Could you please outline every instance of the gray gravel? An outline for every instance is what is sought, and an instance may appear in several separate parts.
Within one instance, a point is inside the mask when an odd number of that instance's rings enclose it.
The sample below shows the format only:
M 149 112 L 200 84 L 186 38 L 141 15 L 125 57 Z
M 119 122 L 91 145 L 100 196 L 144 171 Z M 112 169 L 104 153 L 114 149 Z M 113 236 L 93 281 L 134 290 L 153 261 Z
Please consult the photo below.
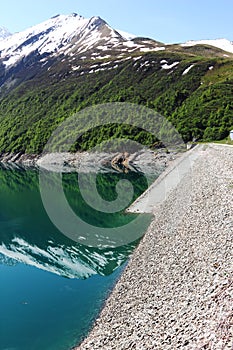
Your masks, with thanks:
M 233 148 L 211 145 L 201 147 L 197 150 L 198 158 L 190 171 L 162 204 L 155 207 L 153 220 L 147 232 L 131 258 L 129 263 L 107 302 L 88 337 L 77 349 L 125 350 L 130 349 L 142 350 L 155 349 L 167 350 L 184 349 L 233 349 L 233 236 L 233 156 Z

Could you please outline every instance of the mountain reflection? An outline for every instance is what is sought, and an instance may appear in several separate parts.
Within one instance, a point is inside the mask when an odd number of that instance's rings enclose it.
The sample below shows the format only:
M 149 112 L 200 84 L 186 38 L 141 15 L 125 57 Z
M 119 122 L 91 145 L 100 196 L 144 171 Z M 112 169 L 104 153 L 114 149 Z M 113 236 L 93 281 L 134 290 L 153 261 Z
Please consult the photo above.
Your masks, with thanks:
M 80 244 L 62 234 L 50 221 L 43 206 L 40 195 L 38 180 L 38 169 L 30 167 L 22 167 L 16 166 L 8 167 L 0 166 L 0 264 L 13 265 L 20 262 L 69 278 L 87 278 L 93 274 L 108 275 L 124 263 L 135 248 L 139 240 L 120 247 L 100 249 Z M 77 182 L 77 173 L 65 173 L 63 181 L 64 191 L 69 202 L 75 212 L 93 225 L 100 227 L 112 227 L 122 224 L 124 220 L 129 220 L 130 216 L 121 213 L 105 214 L 94 210 L 84 203 Z M 134 186 L 134 197 L 140 195 L 148 186 L 142 174 L 133 173 L 129 174 L 106 173 L 97 175 L 101 194 L 106 200 L 112 200 L 116 196 L 115 185 L 119 179 L 125 176 L 129 177 Z M 147 218 L 147 225 L 150 220 Z

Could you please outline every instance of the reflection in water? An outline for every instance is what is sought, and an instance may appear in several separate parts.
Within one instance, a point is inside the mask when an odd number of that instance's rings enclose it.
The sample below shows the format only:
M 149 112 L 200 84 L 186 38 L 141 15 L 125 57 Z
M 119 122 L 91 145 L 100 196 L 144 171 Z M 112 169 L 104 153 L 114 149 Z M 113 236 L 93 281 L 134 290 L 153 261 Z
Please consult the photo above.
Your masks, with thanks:
M 137 242 L 128 245 L 115 250 L 102 250 L 93 249 L 77 244 L 73 246 L 71 245 L 61 245 L 50 240 L 44 242 L 43 247 L 35 245 L 35 240 L 33 244 L 32 244 L 19 237 L 15 237 L 8 243 L 3 242 L 0 246 L 0 252 L 2 255 L 2 259 L 0 255 L 0 262 L 10 265 L 14 259 L 16 260 L 59 275 L 68 278 L 86 278 L 94 274 L 107 275 L 111 274 L 114 270 L 123 264 L 136 246 Z
M 118 267 L 124 263 L 137 244 L 138 240 L 126 245 L 115 248 L 101 249 L 89 247 L 73 241 L 59 232 L 50 221 L 41 202 L 38 184 L 38 171 L 34 168 L 13 168 L 0 171 L 1 190 L 0 195 L 0 253 L 6 256 L 36 267 L 70 278 L 86 278 L 94 274 L 109 275 Z M 135 216 L 122 213 L 103 213 L 88 206 L 83 199 L 78 185 L 76 172 L 69 174 L 64 174 L 63 185 L 66 196 L 73 210 L 84 220 L 94 226 L 103 227 L 116 227 L 128 223 Z M 99 174 L 96 179 L 98 191 L 105 200 L 112 201 L 116 196 L 115 186 L 119 180 L 126 177 L 134 184 L 134 195 L 133 200 L 145 190 L 147 183 L 142 174 L 132 173 L 128 175 L 115 173 Z M 148 218 L 145 219 L 142 231 L 148 223 Z M 92 201 L 90 189 L 89 194 Z M 81 237 L 84 232 L 80 232 Z
M 60 232 L 51 222 L 43 206 L 40 195 L 37 168 L 14 167 L 2 167 L 0 169 L 0 307 L 1 311 L 0 315 L 1 349 L 13 348 L 19 350 L 67 350 L 79 342 L 86 335 L 102 306 L 103 302 L 119 275 L 122 269 L 117 267 L 122 266 L 137 245 L 139 240 L 114 248 L 101 249 L 88 246 L 74 241 Z M 100 232 L 102 227 L 117 227 L 131 221 L 135 217 L 122 212 L 104 214 L 86 204 L 83 198 L 78 185 L 76 173 L 65 173 L 63 177 L 63 186 L 67 200 L 75 213 L 90 224 L 100 228 Z M 134 199 L 146 189 L 147 183 L 143 175 L 134 172 L 127 174 L 109 173 L 98 174 L 96 180 L 98 192 L 107 201 L 112 201 L 116 199 L 116 184 L 119 179 L 129 178 L 134 187 Z M 144 224 L 141 228 L 141 236 L 150 220 L 149 216 L 145 216 Z M 92 191 L 88 191 L 89 200 L 92 201 Z M 85 233 L 80 232 L 80 236 Z

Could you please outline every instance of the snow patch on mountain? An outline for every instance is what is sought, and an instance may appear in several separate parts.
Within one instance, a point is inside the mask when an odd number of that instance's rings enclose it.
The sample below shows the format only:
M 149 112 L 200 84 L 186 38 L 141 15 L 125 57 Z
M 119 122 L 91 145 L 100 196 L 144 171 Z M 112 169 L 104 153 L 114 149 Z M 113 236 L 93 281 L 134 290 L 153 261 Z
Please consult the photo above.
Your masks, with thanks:
M 117 29 L 116 31 L 127 41 L 131 40 L 137 37 L 136 36 L 136 35 L 131 34 L 124 31 L 120 30 Z
M 169 70 L 173 68 L 179 64 L 179 62 L 175 62 L 171 64 L 163 63 L 165 64 L 162 64 L 161 68 L 165 70 Z
M 186 75 L 195 65 L 193 64 L 191 65 L 187 68 L 186 68 L 182 74 L 182 75 Z
M 226 39 L 214 39 L 212 40 L 205 40 L 193 41 L 195 40 L 188 41 L 185 43 L 181 44 L 181 46 L 185 47 L 189 47 L 197 45 L 209 45 L 223 50 L 228 52 L 233 53 L 233 42 Z
M 139 49 L 141 50 L 139 51 L 144 52 L 152 52 L 163 51 L 167 48 L 163 47 L 157 47 L 153 48 L 149 47 L 143 47 Z

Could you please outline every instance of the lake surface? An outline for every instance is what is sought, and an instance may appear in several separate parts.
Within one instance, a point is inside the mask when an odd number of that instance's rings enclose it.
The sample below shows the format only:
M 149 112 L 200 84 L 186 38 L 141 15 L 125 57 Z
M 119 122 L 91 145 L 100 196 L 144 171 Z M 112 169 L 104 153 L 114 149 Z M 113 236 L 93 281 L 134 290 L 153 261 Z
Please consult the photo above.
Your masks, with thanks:
M 87 333 L 96 317 L 100 311 L 104 301 L 122 272 L 129 256 L 138 244 L 150 221 L 150 217 L 144 215 L 141 225 L 137 225 L 137 239 L 126 244 L 114 247 L 102 247 L 88 246 L 72 239 L 60 231 L 49 218 L 42 202 L 39 185 L 39 173 L 37 168 L 1 165 L 0 170 L 0 319 L 0 350 L 67 350 L 78 344 Z M 94 227 L 109 229 L 120 227 L 134 221 L 135 215 L 124 214 L 124 209 L 116 213 L 104 213 L 90 207 L 83 198 L 77 179 L 78 173 L 64 173 L 62 177 L 64 192 L 69 204 L 77 215 Z M 98 173 L 96 181 L 99 194 L 107 201 L 113 201 L 117 198 L 116 187 L 117 182 L 122 179 L 128 179 L 134 187 L 133 201 L 148 187 L 148 182 L 144 175 L 136 172 L 125 173 L 110 172 Z M 87 191 L 91 202 L 91 190 Z M 135 226 L 129 226 L 129 230 L 135 230 Z M 77 232 L 81 236 L 85 236 L 85 232 Z M 56 188 L 56 184 L 52 182 L 51 187 Z M 88 181 L 90 175 L 86 174 Z

